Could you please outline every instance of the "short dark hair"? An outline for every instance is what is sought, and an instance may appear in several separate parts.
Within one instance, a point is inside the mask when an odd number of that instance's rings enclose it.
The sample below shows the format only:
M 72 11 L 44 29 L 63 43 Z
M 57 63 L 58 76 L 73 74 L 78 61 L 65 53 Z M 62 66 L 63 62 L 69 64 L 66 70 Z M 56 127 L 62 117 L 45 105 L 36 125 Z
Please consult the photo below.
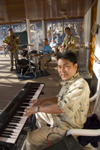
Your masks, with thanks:
M 66 51 L 62 53 L 59 52 L 57 55 L 57 61 L 60 59 L 64 59 L 68 60 L 73 63 L 73 65 L 77 63 L 78 63 L 77 60 L 77 56 L 75 55 L 76 54 L 70 51 Z
M 68 27 L 66 27 L 65 30 L 66 32 L 67 29 L 72 30 Z
M 48 41 L 48 39 L 46 38 L 42 39 Z
M 11 31 L 12 29 L 13 28 L 9 28 L 8 31 Z

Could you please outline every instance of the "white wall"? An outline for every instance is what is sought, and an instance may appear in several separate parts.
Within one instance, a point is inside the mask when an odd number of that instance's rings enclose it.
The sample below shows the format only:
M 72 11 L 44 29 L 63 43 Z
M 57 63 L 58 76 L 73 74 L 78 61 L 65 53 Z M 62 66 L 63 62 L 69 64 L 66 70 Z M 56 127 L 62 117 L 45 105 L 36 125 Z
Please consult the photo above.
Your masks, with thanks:
M 90 21 L 91 15 L 91 7 L 86 14 L 84 18 L 84 32 L 85 30 L 84 35 L 84 40 L 85 46 L 89 46 L 90 36 L 90 31 L 91 33 L 90 29 L 91 25 L 91 19 Z M 100 59 L 100 27 L 99 30 L 98 34 L 96 34 L 95 51 L 95 55 Z M 93 70 L 98 80 L 97 91 L 99 87 L 100 77 L 100 64 L 98 64 L 94 62 L 93 66 Z M 99 24 L 100 26 L 100 0 L 98 0 L 97 9 L 97 17 L 96 24 Z
M 100 27 L 99 30 L 97 31 L 99 31 L 97 35 L 96 33 L 96 37 L 95 50 L 95 54 L 100 60 Z M 97 13 L 97 19 L 96 23 L 100 25 L 100 0 L 98 0 Z
M 84 42 L 85 46 L 89 47 L 90 41 L 90 34 L 91 20 L 91 7 L 88 12 L 86 14 L 84 18 Z
M 100 60 L 100 27 L 99 30 L 97 31 L 99 31 L 97 35 L 96 33 L 96 37 L 95 48 L 95 54 Z M 94 62 L 93 69 L 94 72 L 98 80 L 97 90 L 99 88 L 100 76 L 100 64 L 98 64 Z M 97 19 L 96 23 L 100 25 L 100 0 L 98 0 L 97 11 Z

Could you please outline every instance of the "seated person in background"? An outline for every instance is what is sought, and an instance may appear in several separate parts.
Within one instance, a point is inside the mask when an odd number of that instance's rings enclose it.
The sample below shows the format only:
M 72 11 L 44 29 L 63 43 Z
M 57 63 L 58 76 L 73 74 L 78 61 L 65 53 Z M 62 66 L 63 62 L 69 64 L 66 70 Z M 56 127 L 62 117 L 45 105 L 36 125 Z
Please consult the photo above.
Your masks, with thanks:
M 79 74 L 77 71 L 77 58 L 76 56 L 73 52 L 67 51 L 64 53 L 59 53 L 57 56 L 57 64 L 58 72 L 63 81 L 65 82 L 60 91 L 58 95 L 52 98 L 44 99 L 31 100 L 31 103 L 33 103 L 33 105 L 25 109 L 25 111 L 24 115 L 27 116 L 34 114 L 36 115 L 36 124 L 38 128 L 34 131 L 33 131 L 28 134 L 26 139 L 21 150 L 39 150 L 44 148 L 48 146 L 47 137 L 48 137 L 50 143 L 53 144 L 53 143 L 58 141 L 63 137 L 64 137 L 67 131 L 68 130 L 72 128 L 83 128 L 84 123 L 86 122 L 88 110 L 89 108 L 89 96 L 90 92 L 88 84 Z M 45 105 L 43 104 L 48 104 L 46 103 L 50 103 L 50 105 Z M 49 126 L 46 125 L 49 124 Z
M 79 36 L 76 36 L 75 39 L 75 48 L 79 48 L 80 46 L 80 40 Z
M 61 44 L 58 48 L 59 52 L 62 53 L 66 51 L 66 48 L 62 45 Z
M 55 55 L 57 52 L 57 44 L 53 38 L 51 42 L 50 41 L 50 46 L 52 49 L 52 50 L 54 53 Z
M 75 38 L 71 33 L 71 29 L 68 27 L 65 28 L 66 37 L 65 37 L 63 42 L 61 46 L 65 48 L 67 50 L 72 50 L 70 51 L 75 52 Z
M 44 44 L 42 48 L 42 53 L 43 55 L 40 60 L 41 62 L 41 71 L 44 71 L 44 66 L 47 61 L 51 60 L 52 50 L 50 46 L 48 44 L 48 39 L 46 38 L 44 38 L 43 42 Z

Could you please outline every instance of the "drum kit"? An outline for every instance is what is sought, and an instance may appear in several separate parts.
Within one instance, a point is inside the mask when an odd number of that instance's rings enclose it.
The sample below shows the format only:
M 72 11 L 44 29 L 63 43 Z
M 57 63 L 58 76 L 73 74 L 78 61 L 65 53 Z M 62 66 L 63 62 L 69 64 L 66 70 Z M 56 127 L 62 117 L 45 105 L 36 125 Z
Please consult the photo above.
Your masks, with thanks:
M 34 76 L 37 77 L 37 73 L 39 73 L 39 75 L 41 71 L 40 70 L 40 62 L 39 64 L 40 60 L 40 54 L 37 54 L 39 53 L 35 50 L 30 50 L 22 48 L 19 48 L 20 59 L 18 59 L 17 66 L 17 73 L 18 73 L 22 76 L 24 76 L 28 73 L 33 73 Z

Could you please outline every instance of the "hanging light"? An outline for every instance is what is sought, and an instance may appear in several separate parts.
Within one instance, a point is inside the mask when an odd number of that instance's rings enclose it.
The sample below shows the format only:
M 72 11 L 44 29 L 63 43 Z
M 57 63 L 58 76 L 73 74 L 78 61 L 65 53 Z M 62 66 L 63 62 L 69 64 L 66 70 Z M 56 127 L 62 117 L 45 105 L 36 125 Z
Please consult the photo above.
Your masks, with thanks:
M 61 15 L 67 14 L 66 13 L 66 9 L 60 9 L 59 11 Z
M 3 23 L 4 21 L 4 19 L 2 18 L 0 18 L 0 23 Z

